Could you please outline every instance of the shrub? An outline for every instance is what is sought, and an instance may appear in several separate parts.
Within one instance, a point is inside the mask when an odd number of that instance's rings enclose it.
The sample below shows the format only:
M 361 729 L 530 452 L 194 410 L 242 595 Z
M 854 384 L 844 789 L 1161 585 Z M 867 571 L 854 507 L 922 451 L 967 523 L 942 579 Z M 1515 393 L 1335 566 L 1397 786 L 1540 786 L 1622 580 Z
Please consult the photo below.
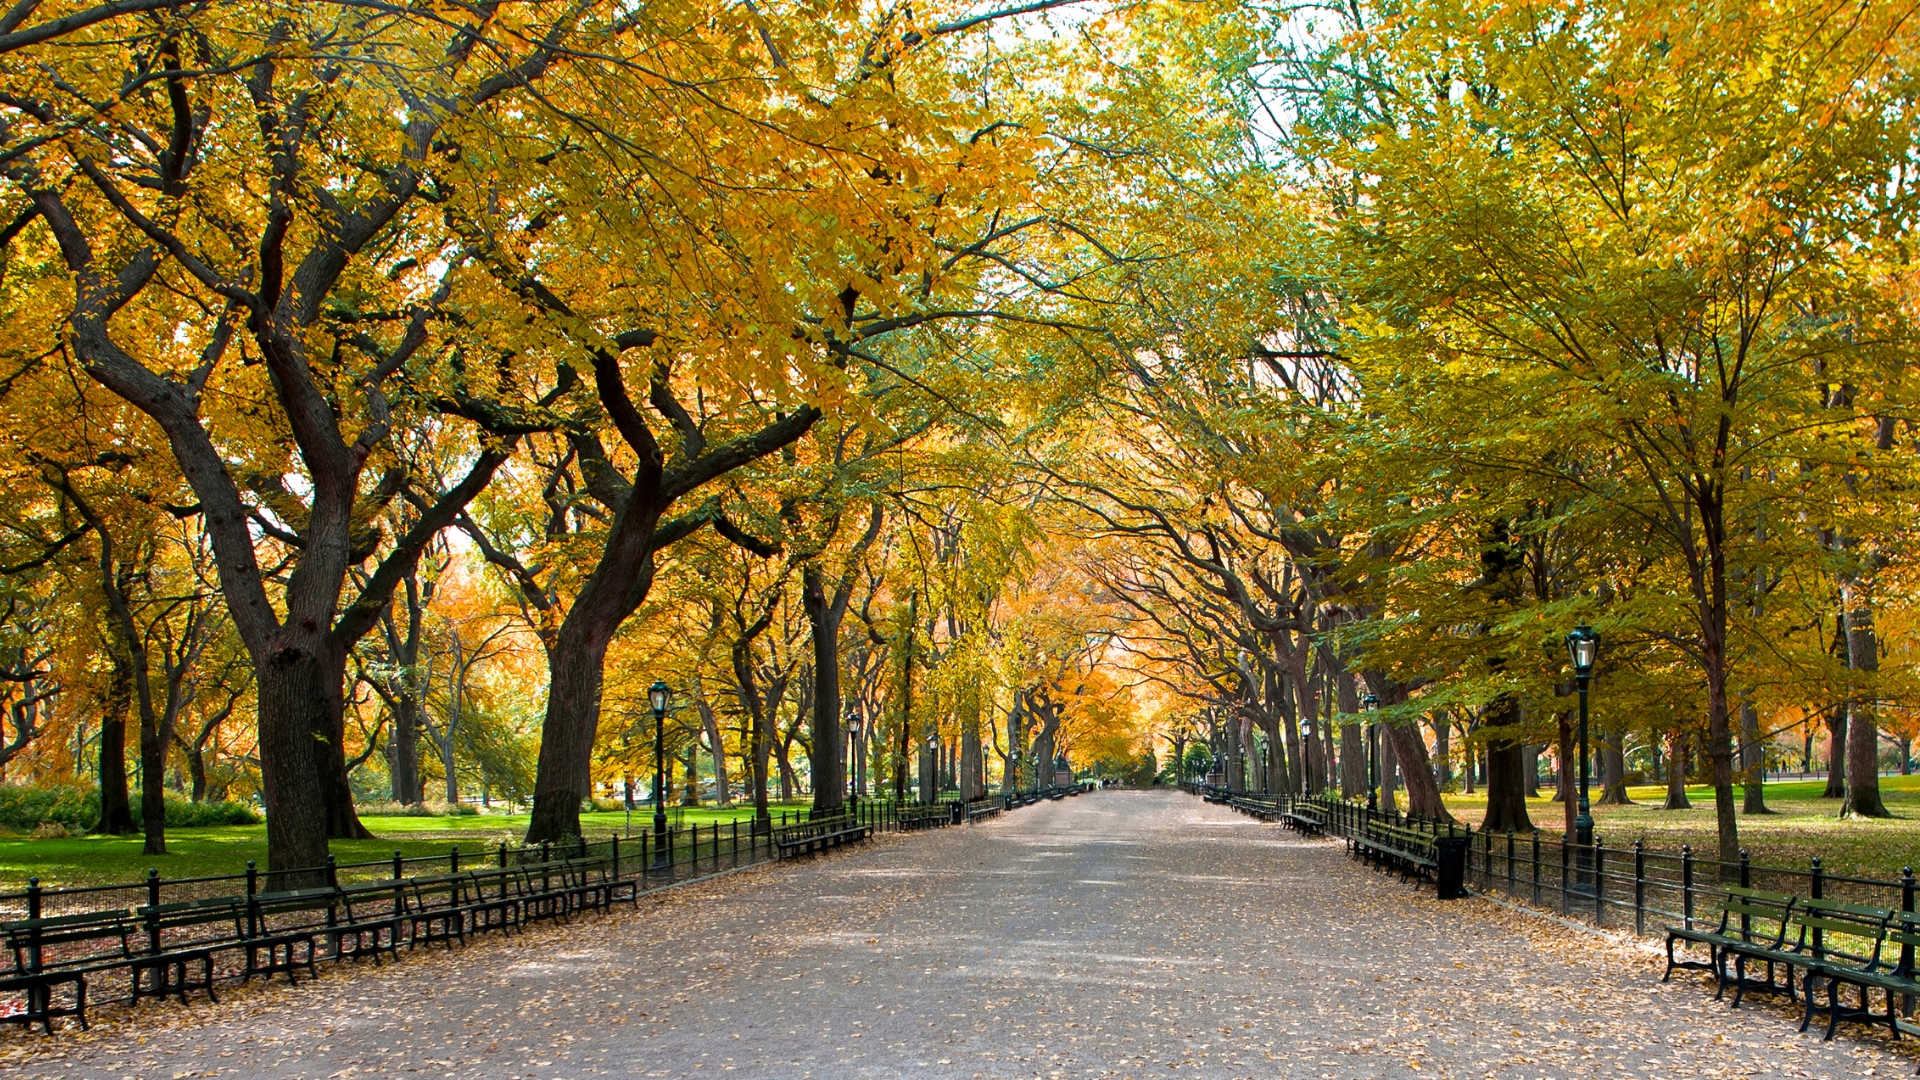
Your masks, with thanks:
M 588 799 L 582 809 L 587 812 L 619 812 L 627 809 L 624 800 L 596 798 Z
M 182 799 L 168 798 L 165 803 L 166 826 L 170 828 L 251 825 L 260 824 L 263 819 L 253 808 L 244 803 L 229 801 L 197 803 Z
M 48 823 L 58 824 L 70 832 L 83 832 L 99 820 L 99 794 L 97 789 L 80 784 L 60 784 L 43 787 L 6 784 L 0 786 L 0 824 L 21 832 L 31 832 Z
M 451 805 L 435 802 L 424 802 L 416 804 L 404 804 L 390 801 L 357 802 L 356 809 L 361 815 L 376 816 L 428 817 L 465 816 L 475 816 L 480 814 L 479 808 L 465 803 Z

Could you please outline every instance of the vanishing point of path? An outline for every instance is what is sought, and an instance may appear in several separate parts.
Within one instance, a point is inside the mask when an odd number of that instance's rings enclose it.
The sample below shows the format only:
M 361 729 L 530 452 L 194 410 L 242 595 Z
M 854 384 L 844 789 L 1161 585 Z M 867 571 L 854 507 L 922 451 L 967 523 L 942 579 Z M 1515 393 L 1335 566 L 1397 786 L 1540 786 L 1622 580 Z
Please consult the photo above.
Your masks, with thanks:
M 981 826 L 882 839 L 867 850 L 753 870 L 674 892 L 625 911 L 374 970 L 337 971 L 301 988 L 232 993 L 221 1006 L 145 1006 L 137 1021 L 108 1020 L 91 1033 L 3 1040 L 7 1072 L 48 1077 L 352 1077 L 388 1074 L 467 1078 L 707 1077 L 884 1078 L 1278 1077 L 1335 1080 L 1363 1077 L 1623 1078 L 1912 1076 L 1917 1061 L 1876 1036 L 1821 1045 L 1767 1002 L 1732 1013 L 1691 976 L 1661 986 L 1651 954 L 1475 900 L 1447 903 L 1347 861 L 1337 843 L 1305 840 L 1178 793 L 1102 792 L 1018 811 Z

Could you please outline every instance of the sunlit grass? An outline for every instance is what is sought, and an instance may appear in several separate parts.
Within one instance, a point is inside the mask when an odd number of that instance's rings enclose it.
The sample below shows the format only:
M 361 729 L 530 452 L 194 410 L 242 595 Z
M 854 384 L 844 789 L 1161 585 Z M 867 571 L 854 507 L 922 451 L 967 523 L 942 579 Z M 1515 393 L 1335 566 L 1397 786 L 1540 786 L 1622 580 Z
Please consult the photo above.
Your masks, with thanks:
M 1920 865 L 1920 776 L 1881 777 L 1882 798 L 1895 818 L 1875 820 L 1841 820 L 1838 800 L 1821 798 L 1826 784 L 1821 780 L 1769 783 L 1764 788 L 1770 815 L 1739 815 L 1741 842 L 1756 863 L 1803 868 L 1817 855 L 1829 873 L 1895 879 L 1904 867 Z M 1661 809 L 1667 790 L 1663 784 L 1629 787 L 1632 805 L 1593 807 L 1596 835 L 1609 847 L 1628 848 L 1637 840 L 1662 851 L 1676 851 L 1684 844 L 1705 857 L 1712 857 L 1718 846 L 1712 788 L 1695 784 L 1687 789 L 1692 809 L 1670 811 Z M 1564 805 L 1551 801 L 1551 788 L 1542 788 L 1543 797 L 1528 801 L 1529 816 L 1541 830 L 1558 835 L 1564 824 Z M 1485 815 L 1485 795 L 1446 795 L 1447 807 L 1458 817 L 1478 824 Z M 1736 807 L 1743 798 L 1743 788 L 1734 786 Z
M 265 825 L 169 829 L 166 855 L 145 855 L 142 836 L 0 839 L 0 890 L 17 890 L 37 876 L 44 887 L 144 880 L 151 867 L 167 879 L 243 873 L 249 860 L 266 866 Z M 466 856 L 493 850 L 501 842 L 516 843 L 525 834 L 529 814 L 488 814 L 438 817 L 368 816 L 361 819 L 376 839 L 332 842 L 330 847 L 337 861 L 344 864 L 390 859 L 397 849 L 407 858 L 447 856 L 456 846 Z M 675 827 L 710 825 L 752 818 L 752 804 L 727 807 L 670 807 L 668 816 Z M 623 832 L 628 821 L 625 812 L 595 812 L 582 815 L 582 829 L 589 840 Z M 651 810 L 635 809 L 630 822 L 635 836 L 652 828 Z M 805 809 L 809 803 L 773 803 L 773 817 Z

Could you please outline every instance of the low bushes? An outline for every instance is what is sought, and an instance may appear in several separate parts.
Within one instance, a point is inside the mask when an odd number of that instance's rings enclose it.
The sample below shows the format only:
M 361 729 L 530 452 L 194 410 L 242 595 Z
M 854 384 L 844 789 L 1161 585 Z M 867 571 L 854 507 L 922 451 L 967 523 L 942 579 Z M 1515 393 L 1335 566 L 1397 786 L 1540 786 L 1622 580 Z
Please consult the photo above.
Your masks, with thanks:
M 100 818 L 99 789 L 66 783 L 44 787 L 0 784 L 0 827 L 21 833 L 51 836 L 81 834 L 92 828 Z M 248 805 L 231 801 L 197 803 L 169 796 L 165 801 L 166 824 L 170 828 L 247 825 L 260 824 L 262 817 Z M 139 823 L 139 794 L 135 791 L 133 811 L 136 827 Z
M 436 802 L 424 802 L 410 805 L 391 801 L 357 802 L 355 811 L 363 816 L 442 817 L 478 816 L 481 812 L 478 807 L 463 803 L 450 805 Z

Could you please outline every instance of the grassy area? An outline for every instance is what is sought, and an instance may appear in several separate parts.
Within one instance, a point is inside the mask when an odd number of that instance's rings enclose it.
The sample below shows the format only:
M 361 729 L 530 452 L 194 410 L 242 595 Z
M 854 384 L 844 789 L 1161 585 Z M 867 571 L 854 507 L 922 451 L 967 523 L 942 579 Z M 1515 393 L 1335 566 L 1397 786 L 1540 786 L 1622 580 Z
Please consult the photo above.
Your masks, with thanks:
M 1837 800 L 1821 798 L 1824 780 L 1767 783 L 1764 794 L 1772 815 L 1740 815 L 1740 839 L 1756 863 L 1799 868 L 1817 855 L 1830 873 L 1888 879 L 1897 877 L 1904 866 L 1920 866 L 1920 776 L 1881 778 L 1882 797 L 1895 818 L 1882 820 L 1840 820 Z M 1718 846 L 1712 788 L 1694 785 L 1687 790 L 1693 809 L 1674 811 L 1660 810 L 1665 798 L 1665 785 L 1629 788 L 1632 805 L 1593 807 L 1596 835 L 1609 847 L 1629 847 L 1636 839 L 1661 850 L 1674 851 L 1689 843 L 1696 853 L 1711 857 Z M 1547 797 L 1529 801 L 1529 815 L 1545 831 L 1558 834 L 1564 820 L 1564 808 Z M 1447 795 L 1448 808 L 1458 817 L 1477 823 L 1484 817 L 1485 795 Z M 1735 786 L 1736 805 L 1743 796 L 1742 788 Z
M 264 825 L 168 829 L 168 853 L 159 857 L 142 854 L 142 837 L 80 836 L 56 839 L 0 838 L 0 890 L 22 889 L 30 878 L 39 877 L 44 887 L 144 880 L 149 868 L 157 868 L 165 879 L 240 873 L 250 859 L 265 866 L 266 846 Z M 518 839 L 526 832 L 527 813 L 440 817 L 368 816 L 362 821 L 377 837 L 371 840 L 333 842 L 331 848 L 338 862 L 347 863 L 388 859 L 397 849 L 407 857 L 442 856 L 456 846 L 468 854 Z M 676 824 L 702 827 L 752 816 L 752 805 L 723 808 L 675 808 Z M 622 831 L 627 819 L 624 812 L 582 814 L 583 829 L 590 840 Z M 651 811 L 635 810 L 631 823 L 635 834 L 651 829 Z M 806 808 L 807 803 L 775 803 L 774 816 Z

